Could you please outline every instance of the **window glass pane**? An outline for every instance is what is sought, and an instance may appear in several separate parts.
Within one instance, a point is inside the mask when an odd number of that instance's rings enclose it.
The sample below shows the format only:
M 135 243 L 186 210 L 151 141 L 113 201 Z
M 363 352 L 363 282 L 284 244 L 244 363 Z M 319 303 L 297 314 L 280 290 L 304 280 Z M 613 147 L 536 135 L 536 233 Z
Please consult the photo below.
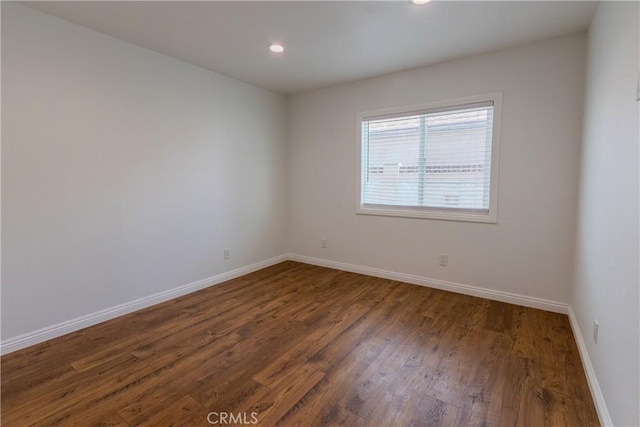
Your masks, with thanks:
M 409 113 L 403 117 L 363 120 L 363 171 L 362 200 L 363 204 L 454 209 L 488 212 L 490 195 L 491 151 L 493 119 L 493 106 L 461 107 L 421 114 Z

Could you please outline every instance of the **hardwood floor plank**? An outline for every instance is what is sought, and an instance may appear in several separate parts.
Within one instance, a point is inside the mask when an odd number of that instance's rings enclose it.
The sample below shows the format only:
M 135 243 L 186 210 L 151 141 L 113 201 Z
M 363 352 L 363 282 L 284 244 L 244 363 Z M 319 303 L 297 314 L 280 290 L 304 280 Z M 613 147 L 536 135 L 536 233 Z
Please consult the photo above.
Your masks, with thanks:
M 401 387 L 394 387 L 384 391 L 383 396 L 377 403 L 371 414 L 367 417 L 367 421 L 374 425 L 387 426 L 405 426 L 409 425 L 422 399 L 418 393 L 415 393 Z
M 458 408 L 433 398 L 426 396 L 424 396 L 420 401 L 406 426 L 413 427 L 421 427 L 425 426 L 436 427 L 440 427 L 454 426 L 458 413 Z
M 163 345 L 167 345 L 167 341 L 173 336 L 189 329 L 197 328 L 215 332 L 209 332 L 210 337 L 225 335 L 237 327 L 237 322 L 248 322 L 241 315 L 246 313 L 246 306 L 245 302 L 236 298 L 231 298 L 213 305 L 208 301 L 206 306 L 200 302 L 190 305 L 188 309 L 181 309 L 175 315 L 170 317 L 171 321 L 165 321 L 160 323 L 153 329 L 154 333 L 145 339 L 140 339 L 140 331 L 133 330 L 125 331 L 128 338 L 121 340 L 117 345 L 113 345 L 71 362 L 72 366 L 79 372 L 105 362 L 118 355 L 123 349 L 135 347 L 134 354 L 152 351 L 153 345 L 159 342 Z M 253 312 L 253 317 L 257 318 L 264 314 L 278 309 L 278 303 L 284 304 L 280 301 L 274 301 L 271 294 L 263 291 L 261 295 L 252 295 L 253 303 L 260 308 Z M 215 321 L 212 321 L 210 311 L 214 307 L 217 314 Z
M 287 425 L 336 425 L 341 418 L 351 418 L 357 424 L 365 420 L 335 404 L 349 389 L 351 385 L 376 358 L 380 354 L 380 349 L 361 342 L 347 356 L 328 370 L 324 378 L 305 395 L 304 399 L 298 402 L 280 421 Z
M 152 368 L 129 355 L 124 354 L 120 359 L 114 359 L 106 369 L 94 372 L 88 371 L 83 375 L 78 373 L 78 378 L 65 383 L 59 387 L 30 389 L 21 396 L 20 403 L 15 407 L 8 410 L 2 409 L 2 422 L 10 425 L 14 424 L 29 424 L 39 422 L 46 418 L 60 418 L 55 421 L 63 422 L 66 417 L 64 415 L 83 408 L 87 402 L 93 402 L 101 396 L 105 390 L 117 389 L 153 372 Z
M 154 427 L 160 425 L 169 425 L 173 427 L 201 425 L 206 425 L 207 415 L 201 405 L 189 396 L 186 395 L 156 413 L 151 417 L 139 425 L 146 427 Z
M 498 387 L 500 395 L 495 397 L 495 406 L 499 406 L 501 411 L 500 422 L 500 426 L 513 426 L 517 425 L 520 405 L 524 391 L 525 381 L 527 377 L 527 361 L 515 355 L 508 353 L 502 357 L 501 363 L 499 369 L 499 374 L 501 378 L 511 378 L 511 381 L 501 381 Z M 491 402 L 493 405 L 494 396 L 492 396 Z
M 1 357 L 2 425 L 206 426 L 206 415 L 213 412 L 249 416 L 255 411 L 261 426 L 444 426 L 455 425 L 546 426 L 598 425 L 598 419 L 567 316 L 366 276 L 288 261 L 227 282 Z
M 523 386 L 523 392 L 520 399 L 520 403 L 516 425 L 529 427 L 541 426 L 545 425 L 544 395 L 543 390 L 535 380 L 528 376 L 525 380 Z
M 141 393 L 135 401 L 129 404 L 123 403 L 123 407 L 117 411 L 118 415 L 128 424 L 132 426 L 140 425 L 145 421 L 152 417 L 161 410 L 184 395 L 184 390 L 180 387 L 176 387 L 168 384 L 161 387 L 157 387 L 150 390 L 145 394 Z
M 264 386 L 246 375 L 242 375 L 233 379 L 233 381 L 226 382 L 220 386 L 209 390 L 202 400 L 205 403 L 202 405 L 210 411 L 225 412 L 238 412 L 238 408 L 246 408 L 253 402 L 262 398 L 270 392 L 269 388 Z
M 504 333 L 510 333 L 513 323 L 513 315 L 516 310 L 515 306 L 500 302 L 494 301 L 490 301 L 486 320 L 483 328 L 497 332 Z
M 396 382 L 404 365 L 416 347 L 420 345 L 423 338 L 419 328 L 420 324 L 416 324 L 414 329 L 398 347 L 395 343 L 382 350 L 378 357 L 357 380 L 353 387 L 344 396 L 340 404 L 348 410 L 364 419 L 369 420 L 378 403 L 386 394 L 389 387 Z M 387 353 L 386 349 L 393 350 Z
M 549 427 L 561 425 L 572 426 L 593 426 L 596 420 L 589 416 L 589 411 L 584 411 L 580 404 L 580 401 L 571 397 L 545 389 L 543 389 L 544 415 L 545 422 L 544 425 Z
M 206 370 L 215 356 L 234 346 L 241 338 L 233 334 L 218 339 L 218 346 L 210 349 L 205 347 L 186 349 L 178 354 L 172 353 L 164 354 L 152 363 L 148 360 L 138 361 L 144 367 L 139 375 L 110 383 L 98 382 L 90 384 L 84 392 L 90 399 L 86 399 L 80 406 L 59 408 L 48 416 L 43 422 L 47 424 L 57 424 L 61 423 L 72 424 L 76 423 L 85 424 L 97 422 L 103 414 L 118 410 L 130 402 L 135 397 L 144 398 L 148 392 L 157 388 L 166 388 L 169 383 L 179 382 L 189 375 L 195 375 Z M 84 420 L 80 423 L 80 414 Z
M 111 414 L 105 416 L 95 425 L 99 427 L 129 427 L 129 424 L 124 421 L 118 414 Z
M 321 325 L 309 336 L 304 339 L 286 352 L 280 357 L 255 375 L 253 378 L 257 381 L 266 386 L 272 387 L 278 384 L 283 379 L 286 372 L 299 364 L 304 363 L 313 355 L 322 349 L 330 342 L 338 336 L 347 328 L 366 312 L 368 308 L 356 304 L 351 307 L 339 318 L 327 324 Z
M 263 396 L 256 397 L 251 399 L 250 406 L 243 411 L 249 413 L 256 412 L 261 425 L 266 426 L 273 426 L 325 376 L 323 372 L 310 369 L 308 366 L 302 365 L 292 370 L 286 377 L 284 381 L 280 382 L 273 388 Z

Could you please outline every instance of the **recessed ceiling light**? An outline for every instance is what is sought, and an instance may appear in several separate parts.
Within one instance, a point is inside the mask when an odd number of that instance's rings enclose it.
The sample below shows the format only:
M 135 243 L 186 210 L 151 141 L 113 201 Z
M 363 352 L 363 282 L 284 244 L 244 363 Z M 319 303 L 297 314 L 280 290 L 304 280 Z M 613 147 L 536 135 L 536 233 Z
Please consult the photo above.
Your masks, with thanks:
M 272 43 L 274 44 L 269 45 L 269 50 L 274 53 L 280 53 L 284 52 L 284 47 L 282 44 L 276 43 Z
M 432 0 L 411 0 L 412 3 L 418 5 L 423 5 L 431 1 Z

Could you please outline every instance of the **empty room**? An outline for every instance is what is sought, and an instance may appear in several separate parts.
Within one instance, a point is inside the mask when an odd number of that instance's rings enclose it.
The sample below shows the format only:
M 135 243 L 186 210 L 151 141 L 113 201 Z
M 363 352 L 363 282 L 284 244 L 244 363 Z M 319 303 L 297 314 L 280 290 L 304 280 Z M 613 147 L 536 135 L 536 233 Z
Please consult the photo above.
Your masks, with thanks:
M 8 426 L 529 426 L 640 426 L 640 3 L 633 1 L 77 1 L 1 2 L 1 424 Z

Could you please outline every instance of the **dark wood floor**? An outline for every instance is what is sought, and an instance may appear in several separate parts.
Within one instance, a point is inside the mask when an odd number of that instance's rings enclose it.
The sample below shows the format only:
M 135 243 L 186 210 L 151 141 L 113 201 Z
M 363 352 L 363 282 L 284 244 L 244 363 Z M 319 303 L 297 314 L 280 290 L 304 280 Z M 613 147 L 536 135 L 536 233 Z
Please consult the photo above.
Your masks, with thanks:
M 510 425 L 551 426 L 591 426 L 598 422 L 567 316 L 406 284 L 286 261 L 250 275 L 2 357 L 2 424 L 6 426 L 38 425 L 207 426 L 207 415 L 219 425 L 232 414 L 236 421 L 252 423 L 252 411 L 261 425 L 479 426 Z

